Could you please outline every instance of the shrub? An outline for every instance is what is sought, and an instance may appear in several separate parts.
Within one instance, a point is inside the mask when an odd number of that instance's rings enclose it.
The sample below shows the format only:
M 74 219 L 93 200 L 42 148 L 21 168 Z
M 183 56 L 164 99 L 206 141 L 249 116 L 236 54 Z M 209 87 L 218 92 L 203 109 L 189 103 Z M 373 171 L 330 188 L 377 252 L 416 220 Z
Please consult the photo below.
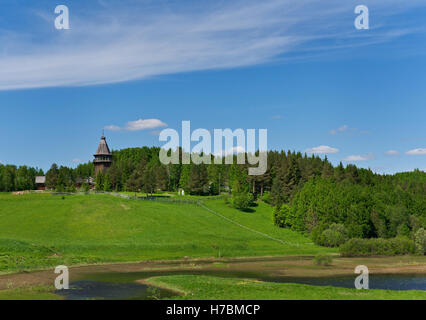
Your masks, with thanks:
M 314 257 L 314 261 L 313 259 L 315 265 L 324 266 L 329 266 L 332 262 L 332 257 L 329 255 L 319 254 Z
M 320 238 L 323 243 L 322 245 L 330 247 L 337 247 L 346 242 L 347 240 L 347 233 L 344 225 L 342 224 L 332 223 L 330 227 L 322 232 L 322 237 Z
M 274 217 L 273 215 L 274 223 L 275 225 L 282 228 L 286 227 L 286 219 L 289 215 L 291 210 L 289 206 L 285 204 L 284 204 L 280 206 L 276 206 L 274 209 Z
M 252 194 L 248 192 L 240 192 L 238 193 L 234 193 L 232 197 L 232 203 L 234 207 L 235 208 L 244 211 L 248 210 L 250 206 L 252 206 L 254 200 Z
M 414 236 L 414 240 L 416 248 L 416 252 L 419 254 L 424 255 L 426 252 L 426 232 L 424 228 L 419 228 L 415 234 Z
M 318 245 L 324 245 L 325 242 L 323 238 L 323 232 L 326 228 L 326 225 L 322 224 L 313 228 L 310 234 L 310 236 L 313 242 Z
M 342 256 L 360 256 L 383 255 L 396 255 L 411 254 L 415 253 L 416 248 L 414 243 L 415 242 L 407 238 L 401 237 L 388 239 L 378 238 L 366 239 L 354 238 L 349 240 L 338 248 Z
M 227 205 L 231 204 L 230 203 L 230 196 L 226 194 L 224 197 L 224 203 Z
M 90 187 L 88 183 L 86 182 L 84 182 L 81 187 L 81 190 L 84 192 L 88 192 L 90 191 Z
M 271 202 L 270 193 L 269 191 L 265 191 L 262 196 L 261 198 L 263 202 L 264 201 L 266 203 L 270 204 Z

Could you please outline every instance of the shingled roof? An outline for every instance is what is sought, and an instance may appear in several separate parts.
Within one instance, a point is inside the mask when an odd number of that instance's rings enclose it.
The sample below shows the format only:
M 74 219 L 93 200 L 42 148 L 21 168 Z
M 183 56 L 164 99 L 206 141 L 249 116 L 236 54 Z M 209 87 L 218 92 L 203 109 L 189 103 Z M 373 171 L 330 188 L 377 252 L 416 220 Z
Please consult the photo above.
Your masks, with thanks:
M 105 136 L 102 136 L 100 142 L 98 146 L 97 151 L 95 154 L 95 156 L 100 155 L 111 155 L 111 153 L 107 144 Z

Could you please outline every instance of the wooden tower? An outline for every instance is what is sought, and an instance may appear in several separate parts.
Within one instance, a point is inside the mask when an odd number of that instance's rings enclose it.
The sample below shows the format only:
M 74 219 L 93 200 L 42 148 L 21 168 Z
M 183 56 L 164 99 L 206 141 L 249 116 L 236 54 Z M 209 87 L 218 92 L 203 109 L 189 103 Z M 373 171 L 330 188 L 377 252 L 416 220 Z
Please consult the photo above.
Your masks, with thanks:
M 95 160 L 94 158 L 95 176 L 101 171 L 105 172 L 111 165 L 112 163 L 112 153 L 111 153 L 107 144 L 105 136 L 102 136 L 96 153 L 94 154 Z

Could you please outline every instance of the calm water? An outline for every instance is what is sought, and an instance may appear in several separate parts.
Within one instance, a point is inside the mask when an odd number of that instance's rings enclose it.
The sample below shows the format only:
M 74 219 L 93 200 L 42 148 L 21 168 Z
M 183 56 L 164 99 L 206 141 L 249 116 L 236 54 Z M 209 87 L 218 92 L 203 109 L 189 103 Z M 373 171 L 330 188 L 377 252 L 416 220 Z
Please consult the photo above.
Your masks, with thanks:
M 404 290 L 426 290 L 426 277 L 423 275 L 413 274 L 415 275 L 373 275 L 369 274 L 369 288 L 372 289 Z M 275 282 L 288 282 L 321 286 L 332 286 L 348 288 L 354 288 L 354 282 L 356 275 L 352 277 L 347 276 L 333 277 L 307 278 L 275 278 Z
M 155 299 L 171 297 L 177 294 L 166 290 L 156 288 L 146 285 L 137 283 L 134 281 L 155 276 L 166 275 L 206 275 L 222 277 L 249 278 L 267 281 L 285 283 L 296 283 L 323 286 L 332 286 L 350 288 L 354 288 L 354 280 L 357 275 L 351 276 L 307 278 L 285 277 L 269 277 L 262 273 L 220 270 L 195 270 L 181 271 L 177 270 L 175 271 L 141 272 L 115 273 L 95 273 L 88 276 L 83 280 L 70 283 L 70 290 L 65 290 L 57 291 L 58 294 L 63 296 L 67 299 L 73 300 L 100 299 Z M 369 280 L 369 285 L 370 289 L 411 290 L 426 290 L 426 276 L 417 274 L 409 275 L 370 275 Z
M 96 281 L 85 280 L 83 281 L 77 281 L 70 284 L 69 290 L 63 290 L 57 291 L 57 294 L 64 296 L 68 300 L 115 300 L 119 299 L 144 300 L 150 300 L 170 297 L 176 294 L 166 290 L 162 290 L 137 283 L 119 283 Z

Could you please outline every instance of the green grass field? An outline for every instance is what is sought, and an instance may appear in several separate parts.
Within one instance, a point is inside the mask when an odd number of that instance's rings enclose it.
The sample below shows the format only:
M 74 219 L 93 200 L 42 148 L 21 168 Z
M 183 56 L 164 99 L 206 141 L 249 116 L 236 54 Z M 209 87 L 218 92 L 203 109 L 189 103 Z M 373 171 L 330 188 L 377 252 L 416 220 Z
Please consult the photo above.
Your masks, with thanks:
M 167 276 L 148 279 L 149 283 L 165 288 L 168 288 L 182 293 L 182 295 L 174 297 L 174 299 L 185 300 L 285 300 L 289 299 L 302 300 L 426 300 L 426 292 L 417 290 L 401 291 L 371 289 L 367 290 L 360 290 L 326 286 L 313 286 L 300 284 L 286 283 L 276 283 L 234 278 L 224 278 L 205 276 L 183 275 L 181 276 Z
M 276 228 L 272 222 L 272 209 L 261 202 L 252 212 L 243 212 L 227 207 L 222 199 L 205 201 L 206 206 L 250 228 L 285 241 L 285 245 L 235 225 L 194 204 L 179 204 L 123 199 L 105 194 L 73 195 L 62 197 L 49 194 L 28 194 L 22 195 L 0 194 L 0 272 L 11 272 L 41 268 L 65 264 L 69 266 L 75 264 L 137 261 L 151 259 L 174 259 L 188 257 L 220 257 L 313 254 L 336 251 L 316 246 L 308 238 L 289 230 Z
M 0 300 L 61 300 L 62 297 L 54 293 L 52 287 L 41 286 L 40 287 L 20 288 L 10 289 L 4 290 L 0 290 Z

